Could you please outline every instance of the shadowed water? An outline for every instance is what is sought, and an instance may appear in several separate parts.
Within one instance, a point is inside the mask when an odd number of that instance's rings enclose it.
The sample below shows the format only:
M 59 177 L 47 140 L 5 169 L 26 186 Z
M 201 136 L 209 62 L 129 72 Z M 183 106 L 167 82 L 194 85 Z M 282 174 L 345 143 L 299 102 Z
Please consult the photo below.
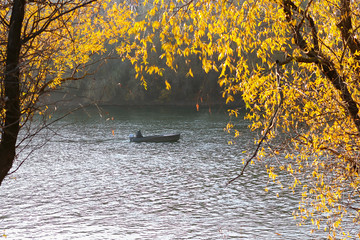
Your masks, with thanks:
M 44 147 L 32 154 L 22 167 L 0 186 L 1 211 L 0 220 L 0 231 L 4 231 L 8 239 L 300 239 L 309 238 L 309 227 L 298 228 L 291 214 L 297 207 L 298 199 L 286 191 L 277 198 L 275 193 L 266 193 L 264 189 L 268 179 L 266 172 L 255 166 L 250 167 L 244 177 L 228 186 L 226 184 L 241 167 L 242 152 L 251 146 L 254 137 L 249 134 L 245 121 L 239 128 L 241 136 L 233 146 L 226 143 L 233 138 L 223 130 L 228 120 L 227 116 L 221 111 L 212 114 L 185 108 L 176 109 L 166 108 L 109 108 L 101 118 L 94 110 L 89 113 L 79 112 L 53 126 L 58 135 L 53 136 Z M 176 143 L 129 143 L 128 135 L 140 129 L 144 135 L 166 133 L 181 133 L 181 140 Z M 29 146 L 27 151 L 41 143 L 48 134 L 44 133 Z

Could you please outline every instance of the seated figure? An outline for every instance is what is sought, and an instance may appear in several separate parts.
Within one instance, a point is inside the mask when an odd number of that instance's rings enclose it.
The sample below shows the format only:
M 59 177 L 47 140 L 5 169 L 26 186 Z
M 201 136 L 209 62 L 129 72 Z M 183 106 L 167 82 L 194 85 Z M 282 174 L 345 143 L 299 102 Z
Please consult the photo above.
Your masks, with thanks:
M 139 130 L 136 135 L 137 138 L 142 138 L 143 136 L 140 130 Z

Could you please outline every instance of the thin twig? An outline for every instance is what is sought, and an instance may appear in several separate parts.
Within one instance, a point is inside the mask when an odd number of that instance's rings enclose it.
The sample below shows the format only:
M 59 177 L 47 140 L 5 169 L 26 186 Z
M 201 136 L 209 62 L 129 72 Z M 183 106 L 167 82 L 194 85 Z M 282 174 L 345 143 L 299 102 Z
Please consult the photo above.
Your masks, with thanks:
M 281 108 L 283 100 L 283 96 L 281 86 L 281 78 L 279 68 L 279 62 L 280 61 L 276 60 L 276 65 L 277 63 L 276 70 L 276 75 L 277 79 L 278 89 L 280 96 L 280 100 L 270 121 L 268 126 L 264 132 L 254 152 L 251 157 L 247 160 L 240 174 L 239 174 L 234 178 L 230 180 L 227 184 L 228 185 L 230 184 L 242 176 L 245 170 L 249 164 L 257 155 L 259 150 L 263 143 L 266 139 L 271 130 L 275 125 L 276 120 Z

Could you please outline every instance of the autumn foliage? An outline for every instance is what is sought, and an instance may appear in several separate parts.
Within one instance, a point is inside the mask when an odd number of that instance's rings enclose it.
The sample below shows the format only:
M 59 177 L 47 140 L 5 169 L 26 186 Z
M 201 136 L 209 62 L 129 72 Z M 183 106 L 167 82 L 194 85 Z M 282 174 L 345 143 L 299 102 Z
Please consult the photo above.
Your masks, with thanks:
M 162 69 L 147 63 L 148 52 L 157 50 L 152 47 L 152 40 L 156 34 L 161 39 L 162 47 L 158 57 L 166 60 L 167 65 L 176 71 L 175 57 L 196 55 L 201 62 L 204 72 L 219 71 L 219 83 L 223 88 L 223 95 L 227 102 L 238 102 L 241 96 L 248 111 L 246 118 L 251 121 L 251 130 L 262 130 L 262 135 L 256 142 L 257 149 L 253 158 L 243 160 L 244 165 L 256 159 L 264 163 L 268 169 L 269 177 L 282 186 L 287 185 L 302 196 L 298 211 L 293 214 L 303 221 L 310 221 L 321 231 L 326 231 L 329 238 L 360 237 L 359 227 L 360 219 L 360 178 L 359 143 L 360 120 L 359 113 L 360 43 L 358 39 L 360 24 L 359 5 L 358 1 L 342 0 L 319 1 L 277 0 L 213 1 L 209 0 L 187 1 L 143 1 L 151 7 L 144 20 L 136 23 L 134 30 L 129 32 L 139 41 L 133 46 L 134 54 L 126 53 L 133 63 L 142 82 L 147 83 L 142 77 L 144 72 L 162 74 Z M 284 173 L 290 174 L 294 182 L 281 182 L 280 176 Z M 229 124 L 237 137 L 239 133 L 233 124 Z M 191 62 L 188 66 L 188 75 L 192 75 Z M 232 110 L 230 114 L 237 115 L 237 110 Z M 118 53 L 125 54 L 123 46 Z

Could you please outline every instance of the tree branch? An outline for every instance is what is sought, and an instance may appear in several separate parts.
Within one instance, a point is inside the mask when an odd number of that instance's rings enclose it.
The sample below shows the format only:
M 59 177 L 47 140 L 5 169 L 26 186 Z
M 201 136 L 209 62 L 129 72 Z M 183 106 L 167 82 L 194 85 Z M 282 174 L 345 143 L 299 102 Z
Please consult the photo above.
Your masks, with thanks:
M 89 1 L 82 3 L 84 4 L 76 5 L 76 6 L 58 14 L 59 15 L 54 15 L 59 11 L 59 7 L 55 8 L 55 9 L 50 15 L 48 18 L 49 18 L 43 25 L 40 29 L 27 36 L 22 39 L 22 44 L 26 43 L 28 41 L 33 38 L 34 38 L 39 35 L 43 32 L 47 30 L 48 26 L 54 21 L 67 14 L 76 10 L 84 7 L 92 3 L 98 1 L 96 0 L 89 0 Z
M 277 84 L 278 94 L 280 95 L 280 99 L 278 104 L 269 122 L 269 124 L 263 134 L 253 154 L 246 162 L 240 174 L 239 174 L 234 178 L 230 180 L 227 184 L 228 185 L 230 184 L 242 176 L 245 170 L 249 164 L 257 155 L 259 150 L 263 143 L 266 139 L 268 135 L 275 125 L 276 121 L 281 109 L 283 101 L 283 96 L 281 84 L 281 80 L 282 76 L 281 76 L 279 68 L 280 67 L 280 63 L 277 59 L 276 62 L 276 74 Z
M 345 103 L 347 110 L 357 129 L 360 133 L 360 119 L 358 115 L 359 109 L 356 102 L 353 98 L 347 87 L 344 77 L 340 76 L 340 75 L 336 69 L 334 63 L 330 60 L 323 57 L 320 51 L 318 43 L 318 38 L 315 24 L 311 17 L 312 16 L 307 16 L 312 33 L 314 45 L 314 49 L 310 49 L 308 45 L 304 39 L 300 31 L 297 27 L 293 25 L 293 16 L 292 11 L 299 12 L 298 7 L 290 0 L 283 0 L 282 5 L 288 22 L 292 29 L 296 45 L 311 59 L 319 59 L 319 61 L 315 62 L 319 67 L 325 76 L 339 92 L 341 98 Z M 349 8 L 346 4 L 350 4 L 349 0 L 341 0 L 345 8 Z M 351 22 L 349 23 L 345 18 L 343 25 L 351 28 Z M 342 12 L 347 16 L 349 10 L 343 9 Z
M 341 33 L 341 34 L 346 46 L 348 46 L 352 54 L 356 60 L 360 60 L 360 55 L 355 53 L 360 51 L 360 44 L 358 40 L 356 38 L 353 31 L 351 16 L 352 16 L 352 13 L 350 8 L 351 0 L 341 0 L 340 13 L 340 21 L 337 25 Z

